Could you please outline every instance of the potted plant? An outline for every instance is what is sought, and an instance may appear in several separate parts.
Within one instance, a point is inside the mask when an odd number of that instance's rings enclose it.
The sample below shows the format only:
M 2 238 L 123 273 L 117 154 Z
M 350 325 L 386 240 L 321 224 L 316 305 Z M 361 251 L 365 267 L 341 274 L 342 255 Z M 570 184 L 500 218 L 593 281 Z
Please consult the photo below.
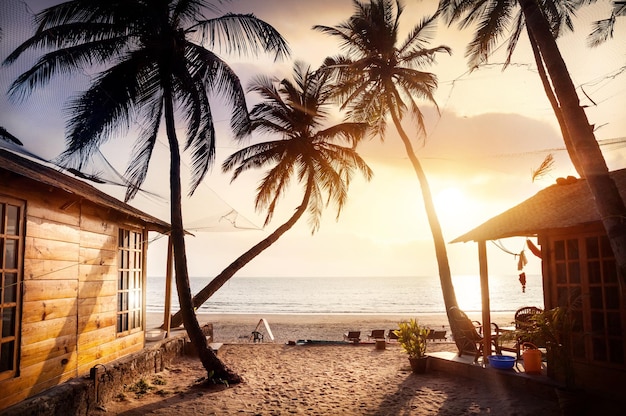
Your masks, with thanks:
M 414 373 L 424 373 L 426 370 L 427 358 L 426 354 L 427 344 L 427 339 L 430 329 L 419 325 L 416 319 L 412 319 L 409 321 L 404 321 L 399 323 L 399 329 L 393 332 L 398 336 L 398 341 L 404 351 L 408 354 L 409 362 Z
M 570 343 L 571 339 L 573 322 L 567 308 L 563 307 L 555 307 L 555 308 L 539 313 L 531 317 L 531 322 L 513 332 L 511 335 L 518 339 L 526 340 L 538 346 L 545 347 L 547 352 L 548 370 L 548 376 L 562 382 L 568 388 L 573 388 L 575 384 L 574 377 L 574 370 L 572 362 L 572 352 Z
M 576 388 L 572 349 L 572 335 L 574 324 L 573 318 L 568 307 L 556 307 L 533 316 L 531 324 L 524 328 L 515 331 L 515 335 L 529 340 L 535 344 L 546 348 L 548 368 L 548 377 L 552 378 L 561 383 L 562 387 L 556 389 L 557 394 L 563 415 L 575 414 L 585 407 L 585 396 L 583 391 Z

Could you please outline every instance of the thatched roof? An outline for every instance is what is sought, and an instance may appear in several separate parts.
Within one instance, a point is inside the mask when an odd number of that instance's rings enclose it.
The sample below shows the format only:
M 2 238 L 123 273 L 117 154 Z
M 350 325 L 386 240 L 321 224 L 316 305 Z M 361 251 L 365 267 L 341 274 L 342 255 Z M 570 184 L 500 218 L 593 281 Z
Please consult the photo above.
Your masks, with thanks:
M 544 230 L 565 228 L 600 221 L 600 218 L 586 180 L 579 179 L 562 184 L 556 184 L 542 190 L 527 200 L 480 225 L 467 233 L 453 240 L 452 243 L 460 242 L 493 240 L 516 236 L 533 236 Z M 626 200 L 626 168 L 611 172 L 611 176 L 614 180 L 620 192 L 622 199 Z
M 168 223 L 141 211 L 103 192 L 83 181 L 72 177 L 42 164 L 0 148 L 0 172 L 4 170 L 50 186 L 89 201 L 95 204 L 108 208 L 145 222 L 148 229 L 164 233 L 168 232 L 171 228 Z

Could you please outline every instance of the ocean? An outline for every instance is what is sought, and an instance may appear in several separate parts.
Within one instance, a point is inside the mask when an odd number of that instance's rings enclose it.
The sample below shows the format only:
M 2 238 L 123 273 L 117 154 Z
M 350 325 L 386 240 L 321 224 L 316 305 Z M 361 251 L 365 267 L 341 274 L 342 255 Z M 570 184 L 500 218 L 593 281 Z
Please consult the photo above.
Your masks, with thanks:
M 438 276 L 398 277 L 241 277 L 235 276 L 198 309 L 198 313 L 277 314 L 365 314 L 385 315 L 444 314 L 445 310 Z M 491 312 L 513 312 L 523 306 L 536 306 L 544 308 L 541 275 L 527 275 L 527 285 L 524 293 L 516 275 L 489 276 Z M 478 276 L 454 276 L 453 281 L 459 307 L 468 313 L 481 311 L 480 281 Z M 148 277 L 146 308 L 148 312 L 163 312 L 165 295 L 165 277 Z M 192 292 L 196 293 L 209 282 L 211 278 L 191 277 Z M 179 309 L 175 287 L 173 283 L 172 312 Z

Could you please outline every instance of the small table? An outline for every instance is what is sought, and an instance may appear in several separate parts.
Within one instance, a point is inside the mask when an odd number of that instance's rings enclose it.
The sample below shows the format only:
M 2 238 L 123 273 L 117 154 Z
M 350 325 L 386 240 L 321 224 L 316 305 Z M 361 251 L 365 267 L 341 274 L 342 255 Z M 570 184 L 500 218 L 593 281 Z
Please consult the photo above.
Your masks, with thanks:
M 515 342 L 514 346 L 509 347 L 503 346 L 501 344 L 500 349 L 503 351 L 513 352 L 516 353 L 518 359 L 520 358 L 519 343 L 520 342 L 516 341 Z M 499 332 L 498 337 L 503 334 L 507 333 L 511 333 L 515 331 L 517 327 L 513 326 L 507 326 L 503 327 L 499 327 Z

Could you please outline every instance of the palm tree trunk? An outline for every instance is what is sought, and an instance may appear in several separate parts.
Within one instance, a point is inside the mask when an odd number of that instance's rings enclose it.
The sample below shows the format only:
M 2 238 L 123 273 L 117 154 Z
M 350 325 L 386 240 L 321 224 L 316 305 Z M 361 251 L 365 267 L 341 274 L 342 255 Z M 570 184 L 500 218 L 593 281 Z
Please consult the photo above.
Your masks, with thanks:
M 538 7 L 535 0 L 518 0 L 524 14 L 526 23 L 539 49 L 552 83 L 556 97 L 559 101 L 565 123 L 571 139 L 571 144 L 578 158 L 610 242 L 617 263 L 622 296 L 626 289 L 625 278 L 626 280 L 626 208 L 615 183 L 609 175 L 606 163 L 587 118 L 586 114 L 581 106 L 573 83 L 548 24 Z
M 415 154 L 413 147 L 408 136 L 402 127 L 401 122 L 398 116 L 390 105 L 390 111 L 395 126 L 405 146 L 406 152 L 412 164 L 420 184 L 424 204 L 433 239 L 438 267 L 440 280 L 446 311 L 448 315 L 451 307 L 458 307 L 457 301 L 451 275 L 445 242 L 434 204 L 432 198 L 430 187 L 420 162 Z
M 276 229 L 274 232 L 240 256 L 219 274 L 207 285 L 193 297 L 192 303 L 194 308 L 201 306 L 206 301 L 230 279 L 234 274 L 275 242 L 299 220 L 306 210 L 309 202 L 312 190 L 313 184 L 312 180 L 310 180 L 301 203 L 289 220 Z M 171 327 L 178 327 L 183 321 L 182 308 L 171 317 Z
M 572 145 L 568 130 L 560 107 L 558 101 L 554 95 L 550 82 L 546 73 L 543 61 L 540 52 L 529 28 L 526 25 L 527 32 L 530 42 L 538 71 L 544 90 L 552 108 L 559 125 L 561 132 L 568 154 L 573 165 L 580 177 L 584 179 L 584 172 Z
M 176 282 L 179 302 L 183 316 L 184 325 L 192 344 L 195 348 L 202 363 L 210 379 L 220 379 L 232 384 L 241 382 L 241 378 L 226 367 L 208 346 L 204 335 L 197 320 L 191 300 L 191 292 L 188 274 L 182 212 L 182 191 L 180 175 L 180 152 L 175 130 L 174 114 L 171 89 L 166 87 L 164 91 L 164 116 L 166 123 L 166 129 L 170 150 L 171 224 L 172 228 L 171 235 L 173 246 Z

